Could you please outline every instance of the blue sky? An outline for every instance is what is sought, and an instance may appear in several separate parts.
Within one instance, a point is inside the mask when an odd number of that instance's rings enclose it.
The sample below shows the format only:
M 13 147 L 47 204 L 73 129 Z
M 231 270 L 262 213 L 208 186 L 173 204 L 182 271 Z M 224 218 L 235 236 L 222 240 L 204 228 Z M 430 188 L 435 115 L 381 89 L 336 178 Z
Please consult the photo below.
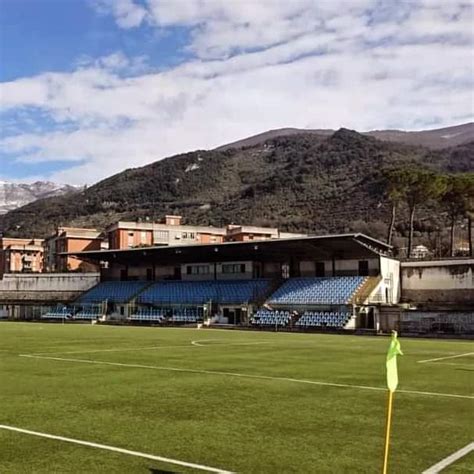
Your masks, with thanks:
M 279 127 L 330 128 L 347 127 L 362 130 L 389 128 L 414 129 L 440 127 L 473 120 L 473 4 L 467 1 L 425 0 L 398 2 L 379 0 L 289 1 L 279 0 L 0 0 L 0 179 L 26 181 L 46 179 L 75 184 L 91 183 L 126 168 L 140 166 L 170 155 L 198 148 L 209 148 L 266 130 Z
M 112 54 L 119 50 L 129 57 L 146 55 L 150 65 L 157 67 L 167 67 L 175 65 L 190 56 L 183 51 L 188 38 L 187 30 L 183 28 L 172 28 L 160 34 L 155 28 L 149 27 L 128 30 L 125 35 L 122 29 L 118 28 L 112 16 L 97 13 L 92 7 L 93 3 L 86 0 L 0 0 L 1 40 L 1 58 L 0 81 L 9 81 L 22 77 L 35 75 L 47 71 L 73 71 L 82 56 L 94 58 Z

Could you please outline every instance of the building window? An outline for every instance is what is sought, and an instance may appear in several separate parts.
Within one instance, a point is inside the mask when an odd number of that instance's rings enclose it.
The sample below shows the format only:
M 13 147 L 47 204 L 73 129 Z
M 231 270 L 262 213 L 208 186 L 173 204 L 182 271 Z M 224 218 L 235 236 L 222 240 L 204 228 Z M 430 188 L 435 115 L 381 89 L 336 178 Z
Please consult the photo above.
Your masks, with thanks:
M 223 264 L 222 267 L 222 273 L 226 274 L 245 273 L 246 268 L 245 264 Z
M 142 244 L 146 243 L 147 237 L 147 233 L 144 231 L 142 231 L 141 234 L 141 242 Z
M 153 242 L 156 243 L 164 243 L 168 242 L 169 238 L 169 232 L 167 231 L 162 231 L 158 230 L 153 232 Z
M 187 267 L 187 274 L 196 275 L 206 275 L 210 273 L 210 269 L 209 265 L 193 265 Z
M 133 247 L 134 243 L 134 233 L 132 232 L 128 232 L 128 247 Z

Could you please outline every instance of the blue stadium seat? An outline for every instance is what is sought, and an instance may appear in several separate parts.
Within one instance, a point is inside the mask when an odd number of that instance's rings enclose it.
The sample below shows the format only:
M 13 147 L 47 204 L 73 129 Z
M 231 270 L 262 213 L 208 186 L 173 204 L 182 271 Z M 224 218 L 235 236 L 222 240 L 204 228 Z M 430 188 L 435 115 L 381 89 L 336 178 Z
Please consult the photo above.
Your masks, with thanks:
M 349 311 L 305 311 L 295 324 L 295 326 L 304 328 L 319 327 L 330 327 L 343 329 L 353 314 Z
M 134 296 L 145 288 L 150 282 L 138 281 L 108 281 L 100 283 L 85 293 L 76 301 L 79 303 L 96 303 L 106 301 L 106 300 L 115 303 L 125 303 L 131 300 Z
M 150 321 L 162 323 L 166 319 L 165 314 L 166 311 L 160 308 L 148 307 L 140 307 L 128 318 L 132 321 Z
M 222 304 L 241 304 L 259 299 L 265 295 L 269 287 L 269 280 L 260 279 L 258 280 L 240 280 L 218 281 L 164 281 L 155 283 L 138 296 L 137 301 L 143 304 L 204 304 L 211 301 Z
M 292 278 L 285 281 L 268 299 L 269 304 L 305 305 L 326 304 L 347 304 L 351 298 L 364 281 L 366 277 L 354 276 L 347 277 L 309 278 Z
M 84 307 L 82 308 L 77 312 L 73 315 L 73 319 L 78 320 L 91 320 L 96 319 L 100 316 L 101 316 L 103 312 L 100 306 L 92 306 L 90 307 Z
M 151 321 L 161 323 L 167 321 L 175 323 L 192 323 L 203 320 L 204 312 L 202 307 L 161 308 L 142 306 L 137 308 L 129 318 L 132 321 Z M 171 314 L 168 319 L 169 312 Z
M 41 319 L 71 319 L 73 315 L 72 313 L 72 309 L 66 306 L 58 306 L 55 308 L 51 309 L 46 313 L 41 315 Z
M 291 315 L 289 311 L 281 311 L 277 310 L 275 311 L 262 308 L 257 311 L 250 319 L 251 324 L 258 326 L 286 326 L 290 323 Z
M 203 308 L 198 307 L 194 308 L 177 308 L 173 309 L 173 313 L 170 319 L 171 322 L 178 323 L 193 323 L 203 319 Z

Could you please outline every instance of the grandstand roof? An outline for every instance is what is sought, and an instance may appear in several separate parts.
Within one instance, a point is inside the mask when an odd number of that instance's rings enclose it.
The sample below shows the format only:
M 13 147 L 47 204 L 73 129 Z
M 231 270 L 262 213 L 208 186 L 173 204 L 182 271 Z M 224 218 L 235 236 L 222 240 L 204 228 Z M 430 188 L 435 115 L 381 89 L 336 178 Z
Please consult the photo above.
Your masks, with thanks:
M 180 245 L 174 246 L 156 246 L 119 250 L 109 250 L 78 252 L 69 253 L 64 255 L 76 256 L 82 260 L 105 261 L 127 264 L 138 264 L 146 258 L 147 263 L 168 264 L 231 261 L 253 260 L 266 261 L 287 261 L 289 257 L 301 259 L 322 260 L 335 259 L 358 259 L 374 257 L 376 255 L 391 255 L 392 246 L 363 234 L 357 233 L 294 238 L 206 244 Z

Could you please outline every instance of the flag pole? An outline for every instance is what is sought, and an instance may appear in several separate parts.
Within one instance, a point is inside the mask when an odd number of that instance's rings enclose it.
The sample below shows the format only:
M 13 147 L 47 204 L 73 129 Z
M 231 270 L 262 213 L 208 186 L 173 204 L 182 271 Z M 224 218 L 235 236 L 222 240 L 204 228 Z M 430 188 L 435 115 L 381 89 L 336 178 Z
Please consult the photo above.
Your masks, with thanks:
M 391 423 L 392 413 L 393 391 L 389 390 L 388 393 L 388 399 L 387 416 L 386 427 L 385 444 L 384 455 L 383 470 L 383 474 L 387 474 L 388 464 L 390 437 Z
M 392 336 L 388 352 L 387 353 L 386 365 L 387 373 L 388 400 L 387 415 L 385 441 L 383 469 L 383 474 L 387 474 L 390 438 L 392 411 L 393 395 L 398 385 L 397 355 L 403 355 L 401 350 L 400 343 L 397 338 L 397 331 L 392 331 Z

